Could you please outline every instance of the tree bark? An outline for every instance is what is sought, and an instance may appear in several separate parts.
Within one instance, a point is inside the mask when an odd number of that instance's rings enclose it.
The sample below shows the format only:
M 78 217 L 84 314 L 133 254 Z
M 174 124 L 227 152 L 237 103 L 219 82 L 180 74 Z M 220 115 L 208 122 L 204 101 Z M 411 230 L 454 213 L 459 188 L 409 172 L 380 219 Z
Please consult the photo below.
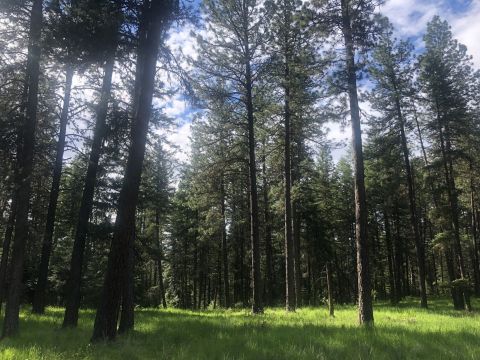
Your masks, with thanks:
M 125 174 L 118 202 L 117 214 L 112 242 L 109 255 L 102 296 L 97 311 L 91 341 L 97 341 L 105 339 L 114 340 L 117 333 L 117 321 L 121 298 L 121 281 L 124 277 L 125 271 L 133 271 L 128 265 L 128 248 L 134 245 L 130 230 L 135 228 L 135 214 L 139 191 L 149 123 L 151 113 L 158 52 L 162 22 L 162 18 L 167 10 L 162 0 L 152 0 L 151 4 L 146 17 L 147 24 L 146 29 L 146 35 L 139 47 L 139 55 L 143 54 L 141 62 L 137 62 L 137 69 L 141 66 L 140 74 L 136 73 L 141 77 L 138 99 L 136 104 L 133 125 L 131 131 L 131 140 Z
M 7 274 L 8 264 L 11 246 L 11 241 L 13 236 L 13 232 L 15 224 L 16 206 L 16 201 L 15 196 L 13 196 L 11 202 L 9 217 L 7 223 L 3 244 L 2 249 L 2 254 L 0 262 L 0 311 L 3 304 L 4 299 L 7 292 Z
M 60 182 L 61 178 L 67 126 L 72 82 L 74 74 L 74 69 L 71 65 L 67 65 L 66 70 L 65 87 L 62 111 L 60 118 L 59 134 L 56 152 L 56 157 L 54 165 L 50 195 L 43 241 L 41 255 L 41 259 L 38 270 L 38 278 L 33 301 L 32 312 L 43 315 L 45 307 L 45 295 L 47 288 L 47 284 L 50 256 L 51 256 L 57 204 L 60 190 Z
M 367 228 L 367 209 L 364 176 L 364 165 L 362 145 L 360 117 L 357 89 L 355 60 L 354 59 L 354 45 L 351 24 L 349 0 L 341 0 L 342 16 L 342 30 L 344 38 L 346 54 L 347 80 L 352 128 L 352 132 L 355 192 L 355 212 L 357 259 L 358 298 L 359 314 L 359 323 L 362 325 L 373 325 L 374 320 L 373 313 L 373 307 L 371 293 L 371 284 L 369 264 Z
M 22 282 L 24 267 L 25 250 L 28 236 L 28 217 L 30 205 L 31 182 L 32 178 L 34 149 L 35 143 L 35 131 L 37 120 L 38 95 L 41 49 L 40 45 L 43 15 L 43 0 L 34 0 L 32 5 L 30 23 L 26 79 L 28 90 L 26 110 L 20 132 L 22 141 L 20 151 L 17 155 L 17 171 L 15 197 L 17 202 L 14 237 L 12 252 L 10 285 L 8 291 L 2 337 L 8 337 L 17 333 L 19 325 L 19 313 L 22 294 Z
M 93 206 L 93 199 L 100 155 L 106 129 L 106 121 L 111 91 L 115 56 L 112 53 L 105 63 L 104 74 L 100 101 L 96 113 L 96 122 L 92 142 L 88 165 L 77 222 L 72 254 L 71 258 L 69 275 L 66 286 L 67 291 L 66 306 L 63 323 L 63 327 L 76 327 L 78 322 L 78 314 L 80 306 L 81 296 L 81 292 L 82 272 L 84 260 L 85 246 L 88 229 L 88 225 Z
M 163 260 L 163 246 L 162 241 L 160 235 L 160 216 L 159 211 L 160 210 L 156 209 L 155 214 L 155 232 L 156 240 L 159 250 L 159 257 L 157 261 L 158 273 L 158 280 L 161 300 L 163 307 L 167 308 L 165 293 L 163 274 L 163 268 L 162 264 Z M 200 302 L 199 300 L 198 305 L 199 307 Z
M 387 251 L 388 268 L 389 278 L 388 276 L 389 281 L 389 285 L 390 291 L 389 290 L 390 301 L 392 305 L 396 305 L 397 301 L 394 276 L 395 278 L 394 270 L 393 253 L 391 233 L 390 224 L 387 210 L 384 210 L 384 217 L 385 235 L 385 239 Z
M 265 301 L 268 306 L 272 306 L 273 304 L 274 293 L 273 270 L 273 259 L 272 236 L 272 226 L 270 216 L 269 202 L 268 195 L 268 187 L 266 171 L 266 167 L 265 144 L 264 145 L 264 152 L 262 162 L 263 187 L 264 209 L 265 237 L 266 272 L 265 276 L 266 280 L 265 289 Z

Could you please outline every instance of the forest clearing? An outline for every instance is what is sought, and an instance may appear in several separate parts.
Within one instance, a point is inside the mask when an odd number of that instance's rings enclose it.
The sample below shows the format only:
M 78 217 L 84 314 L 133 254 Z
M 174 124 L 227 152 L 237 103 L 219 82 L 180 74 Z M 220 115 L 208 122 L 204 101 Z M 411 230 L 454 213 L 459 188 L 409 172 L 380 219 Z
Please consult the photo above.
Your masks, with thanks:
M 480 0 L 0 0 L 0 359 L 480 359 L 480 42 Z
M 132 333 L 119 337 L 115 343 L 105 343 L 92 345 L 88 343 L 94 311 L 82 311 L 77 329 L 61 329 L 62 308 L 48 308 L 44 316 L 34 315 L 26 311 L 22 312 L 21 325 L 24 330 L 18 338 L 5 340 L 0 345 L 0 356 L 2 360 L 27 359 L 31 360 L 90 359 L 130 359 L 206 359 L 272 359 L 424 359 L 475 359 L 480 357 L 480 317 L 477 313 L 471 314 L 454 311 L 445 299 L 433 299 L 429 310 L 419 309 L 414 299 L 408 299 L 396 308 L 384 303 L 375 303 L 376 324 L 374 329 L 358 328 L 357 309 L 353 306 L 339 306 L 334 317 L 330 317 L 326 308 L 302 308 L 293 313 L 287 313 L 281 308 L 267 309 L 262 316 L 252 316 L 247 310 L 208 310 L 202 311 L 143 309 L 136 312 L 136 330 Z

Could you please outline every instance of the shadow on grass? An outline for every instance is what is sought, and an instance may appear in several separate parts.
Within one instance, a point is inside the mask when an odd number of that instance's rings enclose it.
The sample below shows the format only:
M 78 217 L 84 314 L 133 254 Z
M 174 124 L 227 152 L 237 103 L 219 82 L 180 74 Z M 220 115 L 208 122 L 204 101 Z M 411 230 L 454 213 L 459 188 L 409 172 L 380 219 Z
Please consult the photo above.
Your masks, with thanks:
M 60 329 L 62 314 L 61 310 L 49 310 L 46 316 L 38 316 L 25 313 L 21 323 L 21 333 L 17 338 L 3 340 L 0 344 L 0 358 L 24 359 L 235 359 L 447 359 L 480 358 L 480 344 L 477 331 L 455 327 L 438 330 L 423 329 L 418 324 L 406 325 L 394 321 L 383 323 L 371 330 L 355 327 L 354 311 L 350 321 L 328 318 L 324 310 L 312 310 L 315 321 L 303 319 L 301 313 L 289 315 L 287 320 L 277 313 L 272 313 L 262 316 L 253 316 L 240 312 L 198 312 L 146 310 L 138 311 L 136 318 L 136 331 L 121 337 L 115 343 L 92 346 L 88 344 L 93 322 L 93 312 L 82 312 L 81 320 L 77 329 Z M 281 319 L 276 321 L 278 315 Z

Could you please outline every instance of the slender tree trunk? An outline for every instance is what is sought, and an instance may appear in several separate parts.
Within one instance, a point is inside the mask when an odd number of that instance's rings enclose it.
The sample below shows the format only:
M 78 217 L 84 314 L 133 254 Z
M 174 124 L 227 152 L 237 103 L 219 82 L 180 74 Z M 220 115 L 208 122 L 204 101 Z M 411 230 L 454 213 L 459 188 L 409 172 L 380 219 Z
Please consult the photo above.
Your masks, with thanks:
M 385 235 L 385 239 L 387 251 L 388 266 L 389 280 L 389 284 L 390 292 L 389 291 L 390 298 L 391 305 L 395 305 L 397 301 L 395 286 L 394 273 L 393 254 L 390 224 L 387 210 L 384 210 Z
M 271 223 L 270 214 L 268 194 L 268 188 L 266 170 L 266 157 L 264 152 L 262 162 L 263 187 L 264 209 L 265 235 L 266 268 L 265 301 L 267 305 L 272 306 L 273 304 L 274 291 L 273 272 L 273 260 L 272 237 L 272 227 Z M 264 148 L 265 150 L 265 143 Z
M 165 9 L 163 1 L 153 0 L 147 16 L 148 22 L 146 36 L 143 44 L 139 45 L 140 50 L 144 55 L 141 62 L 137 63 L 137 67 L 142 67 L 139 94 L 135 109 L 131 140 L 125 174 L 119 198 L 114 233 L 111 245 L 101 300 L 97 310 L 92 338 L 92 342 L 104 339 L 114 340 L 117 332 L 117 321 L 121 298 L 121 280 L 125 271 L 128 271 L 128 248 L 132 246 L 133 238 L 130 230 L 135 228 L 135 215 L 140 183 L 152 103 L 158 51 L 162 21 Z
M 250 213 L 250 232 L 252 260 L 251 276 L 252 292 L 252 314 L 263 313 L 262 294 L 260 263 L 261 259 L 260 254 L 259 225 L 259 215 L 256 170 L 256 162 L 255 151 L 256 145 L 254 129 L 255 122 L 254 115 L 252 90 L 253 90 L 251 66 L 250 61 L 251 56 L 249 46 L 249 30 L 247 20 L 248 9 L 244 9 L 245 19 L 243 26 L 245 41 L 245 78 L 246 102 L 248 133 L 249 163 Z
M 167 308 L 165 293 L 163 274 L 163 264 L 162 266 L 163 258 L 163 246 L 162 241 L 160 235 L 160 216 L 159 211 L 160 210 L 156 209 L 155 214 L 155 234 L 159 250 L 159 257 L 157 262 L 158 272 L 158 279 L 160 294 L 162 305 L 165 308 Z
M 38 94 L 41 49 L 40 45 L 43 16 L 43 0 L 34 0 L 32 5 L 30 23 L 28 53 L 26 76 L 28 89 L 25 117 L 22 122 L 20 132 L 22 141 L 20 151 L 17 155 L 17 176 L 15 180 L 16 186 L 15 198 L 17 203 L 11 265 L 11 278 L 7 298 L 2 337 L 8 337 L 17 333 L 19 325 L 19 313 L 23 287 L 22 282 L 24 267 L 25 250 L 28 236 L 28 217 L 30 205 L 31 182 L 32 178 L 34 149 L 35 143 L 35 131 L 37 120 Z
M 395 100 L 398 120 L 399 122 L 402 149 L 404 158 L 409 201 L 410 221 L 414 237 L 416 251 L 417 263 L 419 274 L 419 284 L 421 300 L 421 308 L 428 308 L 425 275 L 425 252 L 424 245 L 421 240 L 419 231 L 416 204 L 414 185 L 414 178 L 412 174 L 412 170 L 409 157 L 409 152 L 405 130 L 405 122 L 403 116 L 399 98 L 397 96 Z
M 229 309 L 231 305 L 230 298 L 229 271 L 228 270 L 228 255 L 227 240 L 225 206 L 225 192 L 223 174 L 222 176 L 220 187 L 221 199 L 221 216 L 222 220 L 221 239 L 222 260 L 223 266 L 223 283 L 224 287 L 223 291 L 225 307 Z
M 77 326 L 81 297 L 81 287 L 85 248 L 89 220 L 92 211 L 95 186 L 98 167 L 101 150 L 105 135 L 106 127 L 106 121 L 112 84 L 112 78 L 115 56 L 111 54 L 105 65 L 100 101 L 96 113 L 96 119 L 89 159 L 84 185 L 80 207 L 77 220 L 73 249 L 71 258 L 69 275 L 66 286 L 67 291 L 66 306 L 63 323 L 63 327 L 75 327 Z
M 326 269 L 327 287 L 328 297 L 329 315 L 334 318 L 334 307 L 333 292 L 333 288 L 331 274 L 331 266 L 330 262 L 326 262 Z
M 72 82 L 74 74 L 74 68 L 70 65 L 66 65 L 66 73 L 64 99 L 60 120 L 59 135 L 56 152 L 56 157 L 54 165 L 51 188 L 44 235 L 41 255 L 41 259 L 38 270 L 38 278 L 33 301 L 32 312 L 43 315 L 45 307 L 45 295 L 47 288 L 47 282 L 50 258 L 52 250 L 53 239 L 56 211 L 60 188 L 60 183 L 62 171 L 66 135 L 66 131 L 68 120 L 68 115 Z
M 285 55 L 285 84 L 284 89 L 285 93 L 284 108 L 284 195 L 284 202 L 285 208 L 284 212 L 285 250 L 285 300 L 285 306 L 287 311 L 295 311 L 295 293 L 294 270 L 294 252 L 292 230 L 292 215 L 291 192 L 291 138 L 290 119 L 291 115 L 290 110 L 290 104 L 289 67 L 289 56 Z M 287 48 L 286 53 L 289 53 Z
M 350 104 L 350 110 L 352 126 L 353 155 L 355 179 L 355 212 L 357 259 L 358 297 L 359 315 L 359 323 L 362 325 L 373 325 L 373 307 L 371 293 L 371 282 L 369 264 L 367 229 L 367 213 L 366 198 L 364 176 L 364 167 L 361 132 L 360 116 L 358 100 L 356 77 L 356 70 L 354 56 L 355 52 L 351 24 L 349 0 L 341 0 L 342 14 L 342 30 L 345 44 L 348 85 L 348 89 Z

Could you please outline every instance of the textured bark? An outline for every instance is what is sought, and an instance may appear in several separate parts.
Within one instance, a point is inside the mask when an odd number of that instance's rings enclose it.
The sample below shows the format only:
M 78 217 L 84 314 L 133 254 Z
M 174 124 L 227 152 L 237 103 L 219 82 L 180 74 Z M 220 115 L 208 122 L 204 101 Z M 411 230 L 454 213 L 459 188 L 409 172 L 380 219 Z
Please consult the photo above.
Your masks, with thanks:
M 2 254 L 0 262 L 0 311 L 7 292 L 7 271 L 10 252 L 11 246 L 11 241 L 13 236 L 13 232 L 15 224 L 16 206 L 16 201 L 15 196 L 12 197 L 9 216 L 7 222 L 4 239 L 2 247 Z
M 40 68 L 40 59 L 41 51 L 40 44 L 43 14 L 43 0 L 34 0 L 32 5 L 30 23 L 28 51 L 27 60 L 26 81 L 28 88 L 26 109 L 25 116 L 20 127 L 21 141 L 20 151 L 17 156 L 17 169 L 15 183 L 16 212 L 10 274 L 10 282 L 8 291 L 2 337 L 7 337 L 17 333 L 19 325 L 19 313 L 23 287 L 22 281 L 23 276 L 25 252 L 28 235 L 30 199 L 35 139 L 35 130 L 37 121 L 38 91 Z
M 60 118 L 59 135 L 57 144 L 56 155 L 53 172 L 46 222 L 41 254 L 41 258 L 38 270 L 38 278 L 34 295 L 32 311 L 38 314 L 43 314 L 45 306 L 45 295 L 47 288 L 47 282 L 50 258 L 52 250 L 53 239 L 55 220 L 58 198 L 60 190 L 60 185 L 63 163 L 63 159 L 66 136 L 66 131 L 68 120 L 68 115 L 72 82 L 74 74 L 74 70 L 71 65 L 67 65 L 66 70 L 66 74 L 64 96 L 63 106 Z
M 138 91 L 138 100 L 135 105 L 135 111 L 131 134 L 131 142 L 121 191 L 119 197 L 114 232 L 109 254 L 107 267 L 101 300 L 97 310 L 93 332 L 92 341 L 106 340 L 114 340 L 117 333 L 117 322 L 122 293 L 121 281 L 125 276 L 125 271 L 129 269 L 128 262 L 128 249 L 133 246 L 133 238 L 131 230 L 135 228 L 135 215 L 139 192 L 148 128 L 151 112 L 157 59 L 163 15 L 166 10 L 164 1 L 153 0 L 145 18 L 147 22 L 145 37 L 139 47 L 139 57 L 142 61 L 137 62 L 137 70 L 141 67 L 137 74 L 141 79 Z
M 346 54 L 347 80 L 352 128 L 352 132 L 355 193 L 355 212 L 357 259 L 358 304 L 359 308 L 359 322 L 363 325 L 373 325 L 373 307 L 371 293 L 371 283 L 369 265 L 367 230 L 367 212 L 364 173 L 364 165 L 362 145 L 360 117 L 357 89 L 356 76 L 356 70 L 354 56 L 355 51 L 352 33 L 349 4 L 349 0 L 341 0 L 342 16 L 342 31 L 344 38 Z
M 124 280 L 122 286 L 121 311 L 120 316 L 120 320 L 118 330 L 119 333 L 126 333 L 134 328 L 134 246 L 133 248 L 134 243 L 132 240 L 129 244 L 127 251 L 128 251 L 127 258 L 127 264 L 126 268 L 124 272 Z M 133 230 L 131 236 L 134 240 L 135 236 L 135 229 L 131 229 Z
M 473 254 L 472 259 L 472 263 L 474 278 L 474 287 L 476 296 L 480 295 L 480 279 L 479 256 L 478 242 L 477 225 L 476 209 L 475 198 L 475 191 L 473 175 L 473 166 L 471 160 L 469 165 L 470 175 L 470 187 L 471 225 L 472 238 L 473 248 L 472 250 Z
M 94 130 L 87 171 L 77 221 L 69 274 L 66 286 L 67 291 L 66 306 L 63 323 L 63 327 L 73 327 L 77 326 L 81 297 L 81 292 L 82 272 L 84 260 L 85 246 L 88 229 L 88 223 L 92 212 L 94 192 L 98 167 L 102 144 L 104 140 L 106 128 L 106 121 L 112 84 L 112 77 L 114 65 L 114 55 L 112 54 L 105 64 L 101 96 L 96 113 L 96 121 Z

